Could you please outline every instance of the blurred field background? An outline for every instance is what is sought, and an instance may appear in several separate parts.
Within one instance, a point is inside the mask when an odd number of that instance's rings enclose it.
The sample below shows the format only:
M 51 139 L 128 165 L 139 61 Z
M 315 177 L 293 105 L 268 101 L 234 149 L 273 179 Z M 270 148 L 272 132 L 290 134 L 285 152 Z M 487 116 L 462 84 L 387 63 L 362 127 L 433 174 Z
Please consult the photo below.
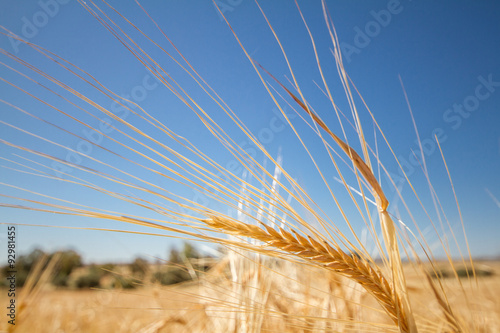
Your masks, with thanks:
M 15 332 L 199 332 L 243 331 L 248 332 L 372 332 L 395 331 L 393 327 L 372 297 L 348 280 L 322 270 L 297 264 L 264 260 L 257 264 L 246 255 L 228 254 L 219 259 L 201 256 L 193 245 L 187 244 L 183 249 L 171 251 L 169 261 L 155 263 L 139 258 L 128 264 L 82 265 L 74 251 L 48 255 L 36 250 L 22 260 L 34 275 L 25 282 L 29 288 L 20 288 L 18 322 Z M 459 281 L 455 280 L 447 262 L 434 262 L 441 275 L 449 302 L 458 315 L 467 320 L 471 310 L 479 312 L 482 322 L 476 323 L 477 332 L 497 332 L 500 324 L 500 301 L 497 294 L 500 287 L 500 261 L 475 261 L 478 282 L 469 280 L 472 270 L 459 262 L 455 263 Z M 440 307 L 424 287 L 425 276 L 407 264 L 404 269 L 413 307 L 418 319 L 425 323 L 426 312 L 440 313 Z M 437 331 L 435 323 L 429 322 L 427 327 L 420 325 L 421 331 Z M 8 303 L 6 287 L 2 286 L 0 302 Z M 232 275 L 231 265 L 241 267 L 236 276 Z M 7 332 L 8 327 L 4 321 L 0 329 Z M 42 262 L 46 265 L 42 268 L 36 265 Z M 463 287 L 469 299 L 464 298 Z M 426 270 L 433 271 L 428 264 Z

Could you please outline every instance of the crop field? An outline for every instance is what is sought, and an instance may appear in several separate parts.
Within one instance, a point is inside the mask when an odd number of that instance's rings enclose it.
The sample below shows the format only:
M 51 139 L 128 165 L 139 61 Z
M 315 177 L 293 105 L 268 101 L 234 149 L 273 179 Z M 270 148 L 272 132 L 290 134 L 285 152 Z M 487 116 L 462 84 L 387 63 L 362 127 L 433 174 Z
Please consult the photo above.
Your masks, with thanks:
M 57 289 L 47 284 L 26 304 L 27 308 L 20 318 L 16 332 L 174 332 L 209 332 L 233 330 L 250 318 L 261 318 L 245 325 L 248 331 L 276 332 L 357 331 L 386 331 L 391 329 L 391 324 L 380 311 L 374 311 L 378 305 L 371 297 L 352 284 L 333 275 L 324 275 L 320 270 L 310 269 L 300 272 L 303 276 L 297 280 L 287 281 L 278 276 L 251 281 L 252 275 L 258 272 L 247 271 L 248 280 L 237 283 L 230 281 L 228 273 L 214 267 L 214 272 L 209 272 L 198 280 L 171 286 L 163 286 L 138 280 L 136 289 L 107 289 L 79 290 Z M 457 313 L 466 318 L 470 309 L 489 316 L 482 317 L 476 324 L 480 332 L 496 332 L 499 328 L 500 303 L 495 291 L 500 289 L 500 263 L 491 261 L 476 263 L 483 273 L 488 271 L 488 275 L 478 277 L 478 286 L 471 284 L 464 278 L 459 281 L 443 279 L 450 304 Z M 405 271 L 412 304 L 416 314 L 424 322 L 428 312 L 437 313 L 441 311 L 438 303 L 428 297 L 426 289 L 422 287 L 422 276 L 406 266 Z M 471 304 L 466 304 L 460 282 L 463 286 Z M 297 273 L 296 268 L 286 267 L 287 273 Z M 6 332 L 7 326 L 4 322 L 0 329 Z M 3 294 L 2 302 L 6 302 L 6 293 Z M 242 294 L 246 296 L 246 301 L 241 299 Z M 368 317 L 372 324 L 365 323 Z M 325 313 L 323 309 L 329 309 L 330 313 Z M 262 290 L 266 285 L 272 288 Z M 437 266 L 447 266 L 444 262 Z M 355 319 L 365 319 L 356 323 Z

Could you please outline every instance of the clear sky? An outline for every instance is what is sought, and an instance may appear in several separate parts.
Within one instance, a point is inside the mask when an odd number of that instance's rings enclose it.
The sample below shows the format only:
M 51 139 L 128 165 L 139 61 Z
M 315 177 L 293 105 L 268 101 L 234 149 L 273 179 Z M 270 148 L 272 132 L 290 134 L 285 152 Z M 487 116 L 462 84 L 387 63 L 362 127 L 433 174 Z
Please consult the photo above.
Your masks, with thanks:
M 424 175 L 412 152 L 418 150 L 417 140 L 399 76 L 404 84 L 422 142 L 431 181 L 453 230 L 460 233 L 460 221 L 451 187 L 433 136 L 438 135 L 455 186 L 472 252 L 476 256 L 500 256 L 500 175 L 500 4 L 496 1 L 390 1 L 354 2 L 326 1 L 343 51 L 345 68 L 368 104 L 433 220 L 440 225 Z M 222 150 L 198 119 L 165 87 L 160 85 L 135 58 L 78 3 L 60 0 L 24 1 L 5 0 L 0 3 L 0 21 L 2 26 L 32 43 L 42 46 L 87 71 L 116 94 L 132 99 L 176 132 L 192 140 L 194 144 L 223 165 L 233 165 L 230 156 Z M 282 155 L 283 165 L 311 195 L 334 221 L 338 216 L 324 186 L 290 128 L 283 127 L 283 120 L 233 36 L 211 1 L 141 1 L 143 5 L 189 61 L 252 130 L 272 156 Z M 71 247 L 82 253 L 86 261 L 127 260 L 135 256 L 165 256 L 169 247 L 178 242 L 169 238 L 79 230 L 21 226 L 19 230 L 18 249 L 25 252 L 37 246 L 49 251 Z M 310 40 L 296 7 L 289 1 L 262 1 L 261 5 L 282 42 L 306 99 L 335 132 L 341 131 L 331 105 L 315 84 L 321 82 Z M 248 0 L 217 0 L 219 4 L 251 56 L 289 87 L 290 74 L 273 36 L 255 3 Z M 128 203 L 62 182 L 30 176 L 2 167 L 0 181 L 86 205 L 119 211 L 125 214 L 150 214 Z M 320 1 L 298 1 L 315 40 L 322 65 L 338 106 L 349 116 L 348 106 L 339 82 Z M 74 149 L 90 149 L 88 156 L 125 169 L 124 163 L 97 147 L 87 148 L 79 138 L 68 135 L 25 115 L 5 104 L 0 104 L 1 120 Z M 112 102 L 45 59 L 28 47 L 2 35 L 0 41 L 2 49 L 54 75 L 116 114 L 120 112 Z M 93 227 L 149 231 L 110 221 L 1 208 L 1 222 L 84 227 Z M 1 81 L 0 98 L 84 137 L 89 130 L 61 116 Z M 150 44 L 144 43 L 149 53 L 223 126 L 233 127 L 174 63 Z M 92 168 L 100 166 L 90 158 L 68 157 L 68 151 L 43 142 L 1 123 L 0 138 Z M 80 117 L 98 129 L 103 115 L 93 119 L 2 65 L 1 77 Z M 116 8 L 168 51 L 173 49 L 133 1 L 110 1 Z M 400 179 L 397 164 L 378 133 L 374 139 L 372 121 L 360 104 L 360 115 L 369 144 L 374 148 L 377 141 L 381 161 L 396 179 Z M 320 143 L 304 125 L 298 125 L 333 187 L 340 185 L 333 178 L 338 177 Z M 409 185 L 403 184 L 401 190 L 422 230 L 430 230 L 426 214 L 419 208 Z M 160 176 L 148 173 L 148 181 L 193 200 L 206 200 Z M 39 163 L 43 159 L 1 144 L 1 157 L 27 163 L 22 157 L 32 158 Z M 395 192 L 383 181 L 393 212 L 410 223 L 401 201 L 393 199 Z M 94 138 L 105 147 L 125 154 L 124 148 L 106 138 Z M 0 193 L 31 198 L 36 196 L 3 185 Z M 32 76 L 36 76 L 3 54 L 1 62 Z M 252 144 L 239 131 L 233 131 L 236 142 L 252 149 Z M 117 189 L 114 185 L 90 176 L 84 179 Z M 129 115 L 122 115 L 138 126 L 147 126 Z M 0 226 L 2 242 L 6 239 L 7 226 Z M 135 38 L 145 40 L 129 27 L 125 30 Z M 127 165 L 127 171 L 138 172 L 139 166 Z M 11 162 L 0 160 L 1 166 L 14 167 Z M 139 149 L 139 144 L 124 140 L 126 144 Z M 5 197 L 3 203 L 21 203 Z M 356 180 L 351 176 L 347 181 L 355 187 Z M 241 168 L 235 165 L 235 173 L 241 177 Z M 72 175 L 83 176 L 84 172 L 73 170 Z M 152 163 L 141 160 L 141 164 L 154 168 Z M 135 195 L 133 191 L 120 188 L 123 193 Z M 86 109 L 95 114 L 99 114 L 87 104 Z M 151 136 L 161 136 L 151 127 Z M 263 153 L 258 153 L 255 158 L 264 160 Z M 114 130 L 110 135 L 123 140 Z M 462 250 L 464 239 L 457 237 Z M 345 194 L 339 194 L 341 199 L 350 200 Z M 354 132 L 348 128 L 351 139 Z

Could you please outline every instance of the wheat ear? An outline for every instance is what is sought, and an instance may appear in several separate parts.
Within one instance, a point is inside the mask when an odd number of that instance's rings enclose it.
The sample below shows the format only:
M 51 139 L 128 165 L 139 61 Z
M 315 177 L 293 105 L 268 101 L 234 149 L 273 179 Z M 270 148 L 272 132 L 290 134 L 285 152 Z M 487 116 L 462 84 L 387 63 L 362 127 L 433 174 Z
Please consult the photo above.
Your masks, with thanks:
M 223 231 L 224 233 L 253 238 L 262 242 L 269 246 L 294 255 L 342 275 L 358 283 L 366 290 L 373 295 L 395 324 L 399 326 L 401 332 L 410 332 L 406 314 L 402 312 L 401 299 L 395 294 L 388 281 L 379 270 L 373 267 L 366 261 L 353 254 L 349 254 L 339 249 L 335 249 L 324 240 L 320 242 L 309 236 L 307 238 L 295 232 L 291 233 L 281 228 L 276 230 L 264 224 L 262 228 L 258 226 L 244 223 L 217 216 L 213 216 L 202 221 L 212 228 Z

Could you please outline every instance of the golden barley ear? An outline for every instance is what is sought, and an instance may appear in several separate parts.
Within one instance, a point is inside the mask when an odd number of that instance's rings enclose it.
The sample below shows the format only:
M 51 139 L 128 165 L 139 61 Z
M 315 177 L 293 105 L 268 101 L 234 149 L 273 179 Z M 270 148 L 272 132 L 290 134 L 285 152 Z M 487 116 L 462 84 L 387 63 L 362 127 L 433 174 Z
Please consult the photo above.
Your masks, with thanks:
M 333 271 L 358 283 L 374 297 L 402 332 L 410 332 L 407 320 L 408 315 L 402 311 L 401 299 L 395 292 L 387 280 L 379 270 L 373 267 L 366 261 L 354 254 L 348 254 L 339 249 L 335 249 L 325 241 L 299 235 L 297 232 L 290 233 L 282 228 L 274 229 L 264 224 L 263 228 L 218 216 L 210 216 L 210 218 L 201 220 L 212 228 L 233 235 L 251 238 L 262 242 L 268 246 L 300 258 L 324 268 Z

